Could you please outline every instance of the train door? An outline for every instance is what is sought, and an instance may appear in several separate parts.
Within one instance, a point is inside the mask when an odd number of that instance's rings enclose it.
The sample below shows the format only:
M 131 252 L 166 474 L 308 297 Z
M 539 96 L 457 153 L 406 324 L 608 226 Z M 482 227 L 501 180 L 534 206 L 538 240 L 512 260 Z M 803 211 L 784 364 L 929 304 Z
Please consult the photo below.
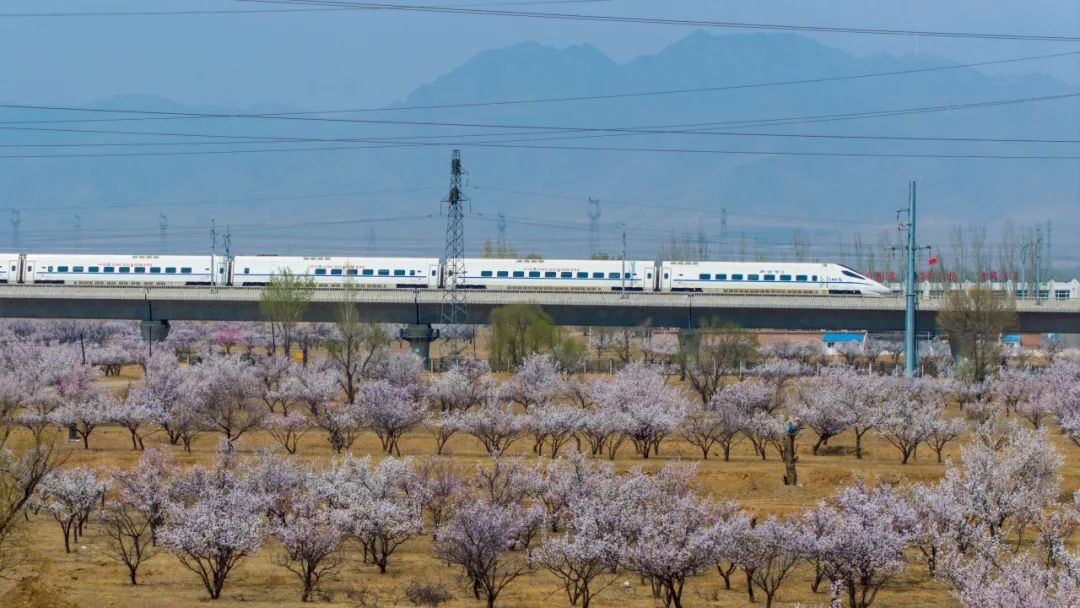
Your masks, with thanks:
M 33 283 L 32 269 L 33 263 L 31 260 L 29 263 L 25 254 L 20 254 L 17 260 L 13 260 L 9 265 L 9 269 L 13 264 L 17 269 L 17 283 Z
M 3 282 L 8 283 L 21 283 L 21 258 L 16 258 L 14 259 L 9 259 L 4 261 L 5 267 L 4 266 Z
M 441 278 L 440 273 L 441 266 L 438 264 L 432 264 L 428 266 L 427 283 L 429 288 L 435 289 L 439 287 Z

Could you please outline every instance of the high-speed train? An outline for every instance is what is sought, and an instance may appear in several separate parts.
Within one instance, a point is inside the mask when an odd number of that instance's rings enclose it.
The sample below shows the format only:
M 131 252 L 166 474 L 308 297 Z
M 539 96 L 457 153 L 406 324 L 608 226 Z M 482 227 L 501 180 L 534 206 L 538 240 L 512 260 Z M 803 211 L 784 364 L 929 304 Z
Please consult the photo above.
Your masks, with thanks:
M 455 278 L 439 258 L 275 256 L 222 256 L 0 253 L 0 260 L 4 260 L 0 283 L 106 286 L 221 286 L 254 287 L 267 285 L 275 275 L 285 272 L 310 279 L 318 288 L 349 287 L 383 289 L 443 289 Z M 892 294 L 889 288 L 843 265 L 828 263 L 608 260 L 466 258 L 456 282 L 459 288 L 500 290 L 627 291 L 716 293 L 721 294 L 783 294 L 880 296 Z

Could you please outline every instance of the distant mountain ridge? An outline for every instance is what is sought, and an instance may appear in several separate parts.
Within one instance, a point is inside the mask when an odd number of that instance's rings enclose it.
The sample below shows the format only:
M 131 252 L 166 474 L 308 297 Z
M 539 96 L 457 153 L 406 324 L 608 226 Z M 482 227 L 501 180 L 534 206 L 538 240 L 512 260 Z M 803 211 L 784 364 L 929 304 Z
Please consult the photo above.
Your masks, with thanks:
M 1037 73 L 1039 63 L 1033 60 L 1029 76 L 991 76 L 966 68 L 885 77 L 695 93 L 674 93 L 590 101 L 531 103 L 318 116 L 341 121 L 167 119 L 57 125 L 76 130 L 141 132 L 131 135 L 0 129 L 0 144 L 42 144 L 54 147 L 4 149 L 0 155 L 202 150 L 201 155 L 52 159 L 3 159 L 0 194 L 12 207 L 24 209 L 25 243 L 34 230 L 70 226 L 72 211 L 32 212 L 41 207 L 80 206 L 85 239 L 116 217 L 106 206 L 144 202 L 227 200 L 339 192 L 427 190 L 386 195 L 125 210 L 127 222 L 155 228 L 159 212 L 167 212 L 172 226 L 204 225 L 211 217 L 240 226 L 261 221 L 300 222 L 315 218 L 360 218 L 394 214 L 434 216 L 409 223 L 379 225 L 379 238 L 408 237 L 436 252 L 441 235 L 437 203 L 447 179 L 448 150 L 462 146 L 473 200 L 472 245 L 495 234 L 494 213 L 504 211 L 511 219 L 509 233 L 554 253 L 577 254 L 586 233 L 558 228 L 558 222 L 586 225 L 585 201 L 590 195 L 602 199 L 604 227 L 627 221 L 636 246 L 647 250 L 671 232 L 692 228 L 718 234 L 720 207 L 730 214 L 728 229 L 774 240 L 797 225 L 834 240 L 833 232 L 887 230 L 912 178 L 919 180 L 930 232 L 954 223 L 1065 219 L 1080 207 L 1080 167 L 1076 161 L 863 157 L 859 154 L 1076 155 L 1076 145 L 1054 144 L 804 138 L 708 134 L 652 135 L 580 131 L 589 128 L 659 128 L 706 123 L 720 133 L 916 137 L 1080 139 L 1080 103 L 1076 99 L 894 117 L 745 126 L 739 122 L 969 103 L 1072 93 L 1067 84 Z M 876 54 L 858 58 L 795 34 L 715 35 L 698 30 L 659 52 L 618 63 L 590 44 L 556 49 L 533 41 L 484 52 L 415 91 L 395 106 L 429 106 L 716 87 L 909 70 L 953 64 L 939 57 Z M 250 108 L 187 108 L 166 99 L 127 95 L 86 104 L 91 107 L 136 108 L 168 112 L 277 113 L 309 110 L 254 105 Z M 242 241 L 248 248 L 303 247 L 295 238 L 255 230 Z M 204 142 L 202 146 L 63 148 L 54 145 L 74 142 Z M 89 117 L 81 113 L 4 111 L 2 121 Z M 236 148 L 361 148 L 299 153 L 208 154 Z M 679 153 L 551 149 L 571 147 L 696 150 Z M 202 135 L 231 135 L 274 140 L 238 145 Z M 878 227 L 829 222 L 838 218 L 881 222 Z M 349 237 L 359 242 L 369 230 L 361 225 Z M 519 224 L 525 220 L 552 220 L 555 226 Z M 42 247 L 71 240 L 40 237 Z

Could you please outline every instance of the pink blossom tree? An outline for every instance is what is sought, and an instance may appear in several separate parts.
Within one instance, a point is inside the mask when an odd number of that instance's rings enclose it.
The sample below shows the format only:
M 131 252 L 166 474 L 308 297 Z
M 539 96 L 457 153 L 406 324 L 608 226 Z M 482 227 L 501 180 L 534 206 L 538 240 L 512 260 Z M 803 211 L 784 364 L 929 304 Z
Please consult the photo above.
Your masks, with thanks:
M 258 551 L 266 535 L 264 516 L 266 497 L 253 493 L 237 483 L 203 485 L 186 503 L 173 504 L 170 508 L 166 523 L 159 533 L 159 539 L 164 547 L 176 556 L 184 567 L 197 575 L 212 600 L 219 599 L 229 575 L 244 558 Z
M 108 488 L 108 482 L 99 478 L 97 472 L 89 468 L 77 467 L 66 469 L 59 469 L 44 477 L 37 489 L 38 494 L 34 502 L 35 508 L 52 516 L 59 525 L 63 534 L 65 553 L 71 553 L 71 541 L 77 542 L 82 533 L 84 524 L 93 512 L 100 504 Z
M 292 373 L 285 379 L 282 389 L 289 403 L 293 402 L 306 405 L 312 416 L 318 416 L 326 405 L 336 400 L 339 394 L 339 389 L 336 372 L 328 363 L 314 363 L 305 367 L 299 368 L 294 368 Z
M 525 417 L 514 412 L 512 405 L 490 402 L 475 410 L 466 411 L 458 418 L 457 423 L 463 432 L 472 436 L 479 440 L 484 446 L 489 455 L 496 456 L 503 454 L 514 443 L 523 437 L 526 432 L 526 421 Z
M 589 502 L 577 506 L 568 520 L 567 531 L 560 535 L 552 534 L 545 537 L 539 547 L 528 552 L 529 562 L 546 570 L 558 578 L 569 602 L 575 607 L 590 608 L 592 599 L 610 585 L 613 579 L 603 582 L 604 576 L 618 567 L 619 548 L 616 537 L 603 534 L 601 523 L 602 518 L 601 511 L 595 503 Z
M 137 464 L 129 470 L 113 469 L 111 488 L 117 500 L 123 503 L 126 509 L 134 510 L 147 524 L 151 537 L 151 542 L 156 543 L 157 532 L 164 523 L 170 500 L 169 494 L 172 483 L 178 472 L 172 453 L 167 447 L 146 449 L 141 455 Z
M 290 454 L 296 454 L 300 440 L 311 428 L 311 424 L 308 418 L 299 412 L 294 411 L 286 414 L 274 414 L 264 418 L 263 425 L 269 434 Z
M 480 405 L 490 398 L 496 387 L 494 382 L 489 375 L 490 369 L 486 361 L 474 359 L 464 359 L 452 366 L 446 373 L 434 377 L 428 388 L 428 398 L 442 411 L 464 411 Z
M 223 433 L 228 441 L 234 441 L 248 431 L 258 426 L 266 412 L 266 406 L 256 403 L 262 393 L 264 385 L 248 364 L 237 357 L 220 355 L 209 355 L 200 363 L 190 368 L 184 390 L 191 395 L 204 425 Z
M 935 453 L 939 464 L 943 463 L 943 452 L 946 446 L 968 431 L 968 425 L 962 418 L 937 418 L 930 425 L 925 442 Z
M 771 608 L 781 585 L 802 561 L 810 550 L 809 540 L 795 522 L 781 522 L 772 516 L 743 533 L 740 539 L 743 544 L 741 548 L 739 561 L 748 574 L 748 583 L 761 590 L 765 595 L 765 607 Z
M 860 483 L 840 491 L 833 500 L 826 529 L 823 535 L 815 540 L 815 548 L 829 580 L 841 581 L 846 589 L 849 605 L 853 608 L 867 608 L 872 604 L 881 588 L 896 575 L 908 567 L 905 552 L 914 539 L 916 527 L 915 512 L 907 501 L 886 484 L 870 489 Z
M 1054 500 L 1060 490 L 1058 472 L 1062 460 L 1049 440 L 1045 428 L 1037 431 L 1006 425 L 996 437 L 991 426 L 985 424 L 978 432 L 975 440 L 961 448 L 962 468 L 955 465 L 947 465 L 944 476 L 939 484 L 940 491 L 956 502 L 968 521 L 985 529 L 985 535 L 996 538 L 1004 537 L 1015 526 L 1019 545 L 1024 527 L 1036 519 L 1038 513 Z
M 644 458 L 658 452 L 661 441 L 677 429 L 685 417 L 688 410 L 687 399 L 676 389 L 668 385 L 655 367 L 639 364 L 631 364 L 616 374 L 613 379 L 600 385 L 600 389 L 595 398 L 599 411 L 621 414 L 627 423 L 624 432 L 634 445 L 637 452 Z
M 624 515 L 628 519 L 622 526 L 633 540 L 626 544 L 622 557 L 625 567 L 636 572 L 650 581 L 665 604 L 674 608 L 681 608 L 683 590 L 687 578 L 704 573 L 717 565 L 718 546 L 730 532 L 724 522 L 715 517 L 711 505 L 707 502 L 691 495 L 660 501 L 650 501 L 645 507 Z
M 270 413 L 274 413 L 280 409 L 283 413 L 288 414 L 291 396 L 286 387 L 289 379 L 293 372 L 295 366 L 287 356 L 272 354 L 268 354 L 255 357 L 254 362 L 249 371 L 260 381 L 259 397 Z
M 435 556 L 446 563 L 460 567 L 470 584 L 473 595 L 478 600 L 484 600 L 488 608 L 494 608 L 499 596 L 508 585 L 530 569 L 524 554 L 513 549 L 523 529 L 526 525 L 523 509 L 517 505 L 502 506 L 484 501 L 477 501 L 464 506 L 436 531 Z
M 855 421 L 852 410 L 845 405 L 842 400 L 837 398 L 833 381 L 828 375 L 802 380 L 795 385 L 798 398 L 790 407 L 791 414 L 798 418 L 802 424 L 814 431 L 818 438 L 812 447 L 812 454 L 817 455 L 821 447 L 827 444 L 831 438 L 848 430 Z
M 357 404 L 345 402 L 347 403 L 329 403 L 324 405 L 315 419 L 317 425 L 328 433 L 328 440 L 335 453 L 341 453 L 351 447 L 363 426 L 363 412 Z
M 505 399 L 515 402 L 527 408 L 533 405 L 553 401 L 564 392 L 564 381 L 553 358 L 549 354 L 535 353 L 526 358 L 508 381 L 502 385 L 501 391 Z
M 108 420 L 125 428 L 130 433 L 133 450 L 145 450 L 145 439 L 160 430 L 158 426 L 167 414 L 159 401 L 152 399 L 148 391 L 136 389 L 128 393 L 125 398 L 117 402 L 112 408 L 108 415 Z
M 425 375 L 426 369 L 422 358 L 411 352 L 392 355 L 379 363 L 373 370 L 373 379 L 382 380 L 399 389 L 406 391 L 413 400 L 420 401 L 427 389 Z
M 111 421 L 116 403 L 113 397 L 106 393 L 99 393 L 88 400 L 63 405 L 51 412 L 48 417 L 49 422 L 56 425 L 72 428 L 81 439 L 83 443 L 84 449 L 89 449 L 89 436 L 98 427 Z
M 315 482 L 316 494 L 339 512 L 337 516 L 347 534 L 358 541 L 363 549 L 365 562 L 375 563 L 381 574 L 386 574 L 391 556 L 401 545 L 422 532 L 421 499 L 416 490 L 423 487 L 409 461 L 387 457 L 372 469 L 370 458 L 357 459 L 347 456 L 319 475 Z
M 900 451 L 902 464 L 907 464 L 915 453 L 918 446 L 928 438 L 942 412 L 943 403 L 938 395 L 929 391 L 921 390 L 918 384 L 906 384 L 886 397 L 880 404 L 873 419 L 874 426 L 879 434 Z
M 272 526 L 271 533 L 281 546 L 282 551 L 276 562 L 297 576 L 301 584 L 301 602 L 308 602 L 324 578 L 337 572 L 341 563 L 338 553 L 344 540 L 344 533 L 335 512 L 321 503 L 312 494 L 304 494 L 293 503 L 292 510 L 278 523 Z
M 427 410 L 426 404 L 414 398 L 414 393 L 406 388 L 396 386 L 385 380 L 380 380 L 361 384 L 357 399 L 364 424 L 372 429 L 379 438 L 383 449 L 387 453 L 400 455 L 399 441 L 403 435 L 424 421 Z
M 467 504 L 470 499 L 470 493 L 465 479 L 450 460 L 440 457 L 424 459 L 416 466 L 416 473 L 420 481 L 422 490 L 419 494 L 420 505 L 429 515 L 433 528 L 437 530 L 460 505 Z
M 533 451 L 538 455 L 542 455 L 544 445 L 548 444 L 550 456 L 555 459 L 564 445 L 572 439 L 584 420 L 587 413 L 579 408 L 567 405 L 558 405 L 547 402 L 533 405 L 527 412 L 526 425 L 528 432 L 532 434 L 535 439 Z

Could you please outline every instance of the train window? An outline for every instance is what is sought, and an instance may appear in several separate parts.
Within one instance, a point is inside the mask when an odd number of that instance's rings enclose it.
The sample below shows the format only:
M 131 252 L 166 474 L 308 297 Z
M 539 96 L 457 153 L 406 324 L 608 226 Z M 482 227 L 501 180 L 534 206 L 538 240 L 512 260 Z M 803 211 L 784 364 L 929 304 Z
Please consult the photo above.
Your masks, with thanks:
M 507 271 L 498 271 L 496 275 L 499 278 L 505 278 L 509 276 L 509 272 Z
M 727 274 L 716 274 L 715 276 L 715 280 L 720 281 L 726 281 L 727 279 Z
M 339 276 L 343 274 L 343 270 L 341 269 L 331 269 L 330 273 L 335 276 Z
M 792 279 L 791 275 L 780 275 L 780 280 L 783 281 L 791 281 Z
M 775 281 L 776 279 L 776 275 L 771 274 L 767 274 L 765 275 L 764 276 L 764 281 Z
M 749 274 L 747 278 L 750 281 L 756 281 L 760 280 L 760 275 L 758 274 Z
M 703 273 L 699 274 L 699 279 L 702 280 L 710 280 L 711 276 L 711 274 L 707 273 Z
M 846 270 L 841 270 L 842 274 L 849 277 L 859 279 L 864 279 L 866 278 L 862 276 L 850 271 Z
M 415 269 L 410 269 L 409 272 L 409 276 L 414 276 L 417 274 Z
M 608 274 L 608 278 L 611 279 L 619 279 L 620 277 L 620 273 L 618 272 L 612 272 Z
M 51 272 L 53 271 L 53 267 L 51 266 L 49 266 L 45 269 L 49 272 Z
M 493 272 L 489 270 L 485 270 L 487 271 L 481 271 L 480 276 L 484 278 L 492 277 L 493 276 Z
M 318 276 L 326 275 L 326 269 L 321 268 L 317 268 L 314 270 L 314 274 Z
M 663 275 L 664 280 L 669 278 L 669 273 L 665 272 Z
M 130 273 L 131 269 L 128 267 L 121 267 L 117 270 L 121 273 L 125 274 Z
M 602 272 L 594 272 L 592 276 L 595 279 L 603 279 L 604 277 L 604 273 Z
M 652 273 L 650 272 L 651 273 L 647 273 L 647 279 L 651 279 L 652 277 Z
M 587 272 L 578 272 L 577 274 L 577 278 L 582 279 L 588 279 L 589 277 L 589 273 Z
M 405 270 L 401 269 L 395 269 L 393 273 L 395 277 L 396 276 L 405 276 Z
M 115 267 L 107 266 L 105 267 L 104 268 L 104 272 L 107 273 L 114 273 L 115 271 Z
M 57 269 L 58 272 L 64 273 L 68 272 L 69 268 L 68 266 L 58 266 Z
M 146 272 L 146 268 L 144 267 L 138 267 L 134 268 L 134 273 L 138 273 L 141 274 Z
M 524 271 L 513 271 L 512 276 L 516 278 L 520 278 L 524 277 Z
M 390 273 L 389 269 L 378 269 L 377 272 L 378 276 L 389 276 Z
M 540 271 L 529 271 L 528 276 L 531 278 L 539 278 L 541 275 Z
M 100 268 L 101 267 L 95 266 L 90 266 L 88 270 L 89 272 L 94 273 L 99 272 Z
M 818 280 L 818 275 L 813 275 L 812 277 L 812 281 L 815 282 L 819 281 Z
M 806 282 L 808 277 L 806 276 L 808 275 L 796 275 L 795 280 L 798 282 Z
M 436 270 L 432 270 L 431 272 L 431 276 L 436 276 L 437 272 Z
M 183 274 L 191 274 L 192 272 L 192 268 L 188 267 L 184 267 L 180 268 L 180 273 Z
M 82 266 L 74 266 L 73 268 L 73 272 L 80 273 L 84 272 L 84 267 Z
M 545 272 L 545 278 L 556 278 L 558 275 L 558 273 L 553 271 L 549 271 Z
M 175 274 L 176 272 L 176 268 L 174 267 L 166 267 L 165 269 L 165 273 L 170 274 Z
M 745 278 L 743 274 L 732 274 L 732 280 L 735 281 L 741 281 Z
M 373 276 L 374 274 L 374 270 L 372 269 L 363 269 L 362 271 L 362 275 L 365 276 Z
M 346 274 L 349 276 L 357 276 L 358 274 L 358 270 L 356 269 L 347 269 Z
M 161 268 L 159 267 L 150 267 L 150 273 L 155 274 L 157 274 L 161 272 Z
M 624 273 L 626 279 L 630 279 L 633 278 L 634 274 L 633 276 L 631 273 Z
M 565 272 L 561 272 L 561 278 L 568 279 L 573 278 L 573 273 L 568 271 L 563 271 Z

